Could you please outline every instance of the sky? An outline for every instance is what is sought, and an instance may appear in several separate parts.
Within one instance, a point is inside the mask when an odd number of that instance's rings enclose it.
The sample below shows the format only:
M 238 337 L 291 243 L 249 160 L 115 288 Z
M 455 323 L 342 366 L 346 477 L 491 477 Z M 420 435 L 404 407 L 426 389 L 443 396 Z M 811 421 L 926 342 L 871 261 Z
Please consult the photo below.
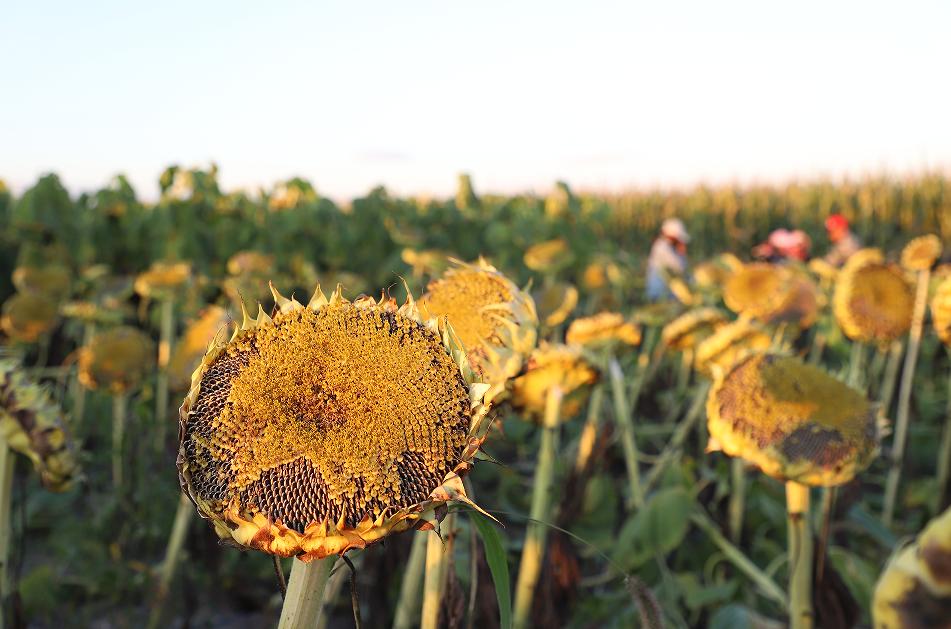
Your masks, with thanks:
M 941 0 L 892 2 L 762 1 L 568 2 L 547 1 L 415 2 L 158 2 L 33 0 L 6 4 L 0 24 L 0 177 L 18 192 L 51 170 L 74 192 L 105 186 L 116 173 L 125 173 L 146 200 L 157 196 L 157 177 L 167 165 L 203 166 L 216 161 L 224 187 L 254 190 L 297 175 L 310 179 L 321 193 L 339 200 L 361 195 L 380 183 L 400 194 L 451 195 L 459 172 L 469 172 L 478 192 L 544 191 L 561 178 L 577 189 L 604 190 L 726 182 L 746 182 L 951 169 L 951 3 Z

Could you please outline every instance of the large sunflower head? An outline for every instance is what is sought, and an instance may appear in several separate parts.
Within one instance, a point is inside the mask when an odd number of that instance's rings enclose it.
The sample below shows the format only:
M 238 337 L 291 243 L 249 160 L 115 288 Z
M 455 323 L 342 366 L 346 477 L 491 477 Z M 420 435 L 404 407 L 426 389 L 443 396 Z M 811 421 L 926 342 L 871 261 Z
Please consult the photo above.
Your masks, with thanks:
M 150 338 L 137 329 L 130 326 L 120 326 L 97 334 L 79 351 L 78 366 L 78 379 L 83 386 L 90 389 L 105 389 L 114 394 L 123 394 L 136 387 L 146 377 L 153 367 L 155 359 L 154 345 Z
M 822 370 L 793 357 L 760 352 L 743 358 L 718 378 L 707 399 L 708 424 L 712 449 L 719 447 L 728 455 L 740 457 L 760 467 L 764 473 L 779 479 L 810 485 L 832 486 L 847 482 L 868 465 L 877 453 L 877 413 L 865 396 L 832 377 Z
M 328 300 L 319 288 L 307 306 L 274 294 L 279 311 L 272 319 L 259 308 L 256 319 L 246 316 L 228 343 L 214 343 L 193 375 L 191 388 L 181 408 L 178 468 L 182 488 L 223 538 L 279 556 L 296 556 L 305 561 L 364 547 L 398 531 L 429 525 L 437 509 L 452 501 L 468 502 L 460 476 L 468 470 L 489 426 L 483 398 L 488 386 L 476 381 L 461 344 L 449 326 L 434 319 L 424 322 L 411 298 L 400 308 L 391 300 L 363 297 L 353 302 L 343 299 L 339 287 Z
M 694 309 L 687 312 L 678 317 L 663 327 L 661 337 L 662 341 L 666 346 L 676 350 L 682 351 L 695 348 L 699 343 L 713 334 L 720 328 L 727 324 L 726 316 L 719 309 L 708 307 Z
M 620 313 L 612 312 L 603 312 L 592 316 L 576 319 L 570 324 L 566 333 L 566 341 L 567 345 L 584 346 L 594 349 L 598 349 L 618 347 L 635 347 L 641 343 L 641 329 L 634 323 L 627 320 Z
M 951 347 L 951 276 L 948 276 L 939 283 L 931 303 L 932 316 L 933 324 L 938 336 L 946 346 Z
M 942 244 L 940 239 L 936 236 L 931 234 L 912 239 L 903 249 L 901 253 L 901 262 L 902 266 L 909 270 L 916 271 L 920 271 L 930 269 L 933 264 L 939 259 L 942 253 Z
M 57 304 L 49 297 L 39 293 L 16 293 L 4 302 L 0 316 L 0 327 L 8 336 L 13 341 L 24 343 L 35 343 L 45 334 L 49 332 L 56 326 L 58 313 Z
M 562 238 L 554 239 L 534 244 L 525 251 L 523 258 L 525 265 L 532 270 L 543 274 L 554 273 L 568 266 L 574 259 L 568 242 Z
M 914 302 L 913 290 L 897 267 L 881 263 L 851 264 L 851 258 L 838 277 L 833 295 L 833 309 L 836 320 L 843 331 L 851 340 L 864 342 L 888 343 L 904 334 L 910 327 Z
M 526 371 L 514 380 L 512 395 L 512 405 L 530 419 L 539 422 L 543 419 L 547 394 L 552 387 L 559 386 L 563 394 L 560 421 L 567 421 L 578 415 L 585 406 L 592 387 L 599 379 L 598 371 L 583 357 L 580 348 L 557 344 L 545 344 L 539 346 L 532 354 L 528 362 Z
M 519 372 L 525 358 L 536 346 L 538 320 L 533 299 L 485 260 L 481 259 L 475 264 L 456 263 L 442 277 L 429 283 L 426 293 L 420 298 L 418 306 L 424 319 L 445 317 L 466 348 L 470 363 L 480 379 L 493 386 L 486 398 L 490 401 L 504 389 L 505 382 Z
M 162 299 L 174 298 L 175 294 L 191 277 L 191 269 L 189 264 L 184 262 L 173 263 L 161 262 L 154 262 L 149 269 L 137 275 L 134 284 L 134 291 L 142 297 Z
M 559 325 L 567 319 L 577 306 L 579 298 L 579 291 L 572 284 L 560 282 L 554 282 L 536 293 L 536 302 L 540 318 L 545 326 L 552 327 Z
M 65 491 L 79 474 L 79 466 L 75 456 L 74 444 L 66 430 L 62 412 L 44 388 L 29 379 L 13 360 L 0 360 L 0 436 L 11 449 L 25 455 L 31 460 L 45 487 L 53 491 Z
M 229 323 L 231 319 L 226 310 L 214 304 L 206 308 L 195 321 L 189 324 L 181 338 L 176 342 L 167 367 L 169 379 L 169 386 L 172 391 L 187 391 L 190 386 L 192 374 L 207 351 L 210 344 L 221 335 L 226 334 Z
M 733 312 L 768 323 L 786 311 L 794 297 L 794 274 L 788 267 L 760 262 L 746 264 L 739 270 L 731 274 L 724 287 L 723 300 Z
M 13 284 L 19 292 L 28 293 L 37 293 L 47 296 L 53 300 L 61 300 L 69 296 L 72 283 L 72 272 L 65 266 L 53 264 L 44 266 L 22 266 L 15 269 L 12 276 Z
M 695 366 L 697 370 L 708 375 L 712 375 L 719 371 L 724 371 L 728 369 L 738 360 L 753 352 L 764 350 L 770 347 L 772 339 L 761 327 L 751 321 L 740 319 L 720 327 L 697 345 L 695 359 Z

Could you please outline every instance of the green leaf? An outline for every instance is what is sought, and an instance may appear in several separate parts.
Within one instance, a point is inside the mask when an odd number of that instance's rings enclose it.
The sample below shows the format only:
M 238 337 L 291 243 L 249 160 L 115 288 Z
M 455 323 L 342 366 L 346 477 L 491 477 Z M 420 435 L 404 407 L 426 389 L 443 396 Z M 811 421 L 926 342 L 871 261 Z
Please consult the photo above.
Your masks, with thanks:
M 689 528 L 689 515 L 693 505 L 693 500 L 687 491 L 681 487 L 662 489 L 652 495 L 641 509 L 625 523 L 619 535 L 615 559 L 627 569 L 636 568 L 659 553 L 666 553 L 676 548 L 683 540 Z
M 471 518 L 483 542 L 487 560 L 493 579 L 496 591 L 500 615 L 500 624 L 502 629 L 511 629 L 511 607 L 510 580 L 506 554 L 501 538 L 495 525 L 482 516 L 472 512 Z

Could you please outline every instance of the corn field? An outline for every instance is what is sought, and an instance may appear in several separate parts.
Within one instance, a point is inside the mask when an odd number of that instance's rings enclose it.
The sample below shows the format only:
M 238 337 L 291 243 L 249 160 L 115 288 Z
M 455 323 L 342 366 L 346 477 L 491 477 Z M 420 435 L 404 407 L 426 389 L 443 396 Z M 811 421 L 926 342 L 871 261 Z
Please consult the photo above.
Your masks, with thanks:
M 547 195 L 481 195 L 463 174 L 454 199 L 400 198 L 380 188 L 340 205 L 299 177 L 256 192 L 222 190 L 214 165 L 206 170 L 171 167 L 161 173 L 159 201 L 146 203 L 121 175 L 100 191 L 73 196 L 53 173 L 17 195 L 0 183 L 0 558 L 1 627 L 694 627 L 951 627 L 951 180 L 942 175 L 599 194 L 578 192 L 559 181 Z M 649 304 L 644 297 L 647 256 L 665 218 L 682 218 L 691 237 L 689 276 L 669 279 L 675 298 Z M 813 262 L 751 262 L 751 250 L 779 227 L 803 229 L 811 238 Z M 839 269 L 818 261 L 830 245 L 823 226 L 831 214 L 845 215 L 864 248 Z

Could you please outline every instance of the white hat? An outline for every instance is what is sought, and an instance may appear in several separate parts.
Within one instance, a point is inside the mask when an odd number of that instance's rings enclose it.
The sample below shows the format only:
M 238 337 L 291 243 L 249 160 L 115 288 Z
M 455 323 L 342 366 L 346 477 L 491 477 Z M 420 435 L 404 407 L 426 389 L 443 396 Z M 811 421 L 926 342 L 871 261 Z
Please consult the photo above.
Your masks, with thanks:
M 661 226 L 661 234 L 668 237 L 676 240 L 685 244 L 690 242 L 690 237 L 683 222 L 679 219 L 675 218 L 669 218 L 664 220 Z

